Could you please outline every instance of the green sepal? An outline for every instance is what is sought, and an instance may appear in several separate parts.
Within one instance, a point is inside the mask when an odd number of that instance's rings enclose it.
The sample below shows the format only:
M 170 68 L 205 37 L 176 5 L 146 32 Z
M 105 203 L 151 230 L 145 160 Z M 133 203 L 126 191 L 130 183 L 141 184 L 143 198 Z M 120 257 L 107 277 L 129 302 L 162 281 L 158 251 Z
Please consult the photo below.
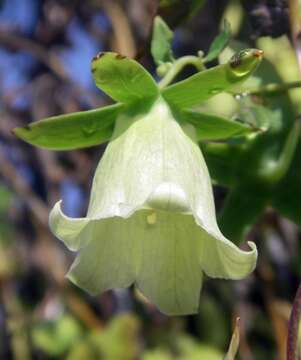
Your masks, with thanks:
M 241 122 L 231 120 L 217 115 L 200 112 L 193 111 L 189 110 L 183 110 L 180 114 L 181 120 L 193 125 L 196 131 L 196 141 L 207 140 L 217 140 L 246 135 L 251 133 L 257 130 L 250 126 Z
M 173 62 L 174 58 L 171 46 L 172 41 L 173 37 L 173 33 L 168 26 L 160 16 L 156 16 L 154 22 L 153 28 L 153 32 L 151 44 L 151 53 L 154 60 L 157 65 L 168 62 Z
M 182 109 L 196 106 L 207 100 L 213 96 L 223 91 L 229 91 L 249 77 L 259 64 L 262 58 L 262 51 L 255 49 L 248 49 L 238 52 L 230 59 L 228 63 L 211 68 L 211 69 L 200 72 L 186 79 L 168 87 L 162 90 L 162 95 L 169 104 Z
M 113 131 L 113 124 L 120 112 L 125 107 L 122 103 L 92 110 L 73 113 L 51 117 L 32 123 L 24 127 L 16 128 L 13 131 L 14 134 L 23 140 L 33 145 L 44 148 L 54 150 L 68 150 L 82 148 L 97 145 L 106 142 L 111 138 Z
M 134 60 L 116 53 L 110 52 L 99 53 L 99 54 L 93 58 L 91 66 L 94 79 L 97 87 L 104 91 L 107 94 L 114 100 L 126 103 L 134 102 L 146 98 L 154 98 L 158 96 L 158 87 L 151 75 L 146 71 L 144 67 Z
M 208 53 L 203 61 L 207 62 L 211 61 L 218 57 L 228 44 L 231 37 L 231 29 L 230 24 L 225 18 L 224 23 L 224 25 L 222 30 L 216 37 L 211 44 Z

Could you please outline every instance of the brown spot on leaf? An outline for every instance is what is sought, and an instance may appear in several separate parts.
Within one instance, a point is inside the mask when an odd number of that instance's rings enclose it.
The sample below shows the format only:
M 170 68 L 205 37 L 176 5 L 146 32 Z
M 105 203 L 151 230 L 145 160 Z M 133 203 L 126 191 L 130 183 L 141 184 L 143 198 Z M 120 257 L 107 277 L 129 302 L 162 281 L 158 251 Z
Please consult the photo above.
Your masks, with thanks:
M 259 58 L 263 56 L 264 52 L 264 51 L 258 49 L 254 52 L 254 56 Z
M 92 58 L 92 61 L 94 61 L 98 60 L 103 56 L 106 54 L 103 52 L 99 52 L 97 55 Z
M 120 54 L 116 54 L 115 58 L 118 60 L 121 60 L 126 58 L 126 56 Z

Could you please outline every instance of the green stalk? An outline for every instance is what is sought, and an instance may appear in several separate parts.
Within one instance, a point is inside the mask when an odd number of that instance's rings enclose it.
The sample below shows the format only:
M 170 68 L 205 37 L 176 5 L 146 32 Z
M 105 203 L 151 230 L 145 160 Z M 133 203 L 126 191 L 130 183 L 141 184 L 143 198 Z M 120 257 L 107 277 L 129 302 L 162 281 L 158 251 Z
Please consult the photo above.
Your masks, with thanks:
M 191 56 L 185 56 L 178 59 L 173 63 L 171 67 L 168 71 L 167 73 L 159 83 L 159 88 L 162 89 L 169 85 L 175 78 L 183 69 L 185 67 L 189 65 L 195 66 L 197 70 L 200 71 L 204 70 L 204 66 L 202 58 L 201 58 L 197 56 Z

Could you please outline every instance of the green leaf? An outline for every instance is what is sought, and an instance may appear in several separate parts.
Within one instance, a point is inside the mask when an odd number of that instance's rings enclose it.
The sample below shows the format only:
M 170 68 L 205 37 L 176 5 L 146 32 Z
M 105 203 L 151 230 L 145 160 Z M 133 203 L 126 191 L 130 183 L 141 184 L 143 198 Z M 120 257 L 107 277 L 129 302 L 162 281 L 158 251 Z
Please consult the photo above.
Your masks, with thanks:
M 300 228 L 301 226 L 301 174 L 300 170 L 301 166 L 301 144 L 299 140 L 297 149 L 295 153 L 294 159 L 286 176 L 281 182 L 273 194 L 272 205 L 281 214 L 297 224 Z
M 196 130 L 197 141 L 206 140 L 214 140 L 225 139 L 244 135 L 249 134 L 255 130 L 255 129 L 246 124 L 237 121 L 233 121 L 216 115 L 205 113 L 197 112 L 189 110 L 185 110 L 181 112 L 181 119 L 186 122 L 192 124 Z
M 59 357 L 63 354 L 68 350 L 69 350 L 73 343 L 78 341 L 82 337 L 82 332 L 81 328 L 79 324 L 75 319 L 68 315 L 64 315 L 56 321 L 51 321 L 39 323 L 33 328 L 32 335 L 32 340 L 35 346 L 36 347 L 43 350 L 46 354 L 52 357 Z
M 219 226 L 224 235 L 230 238 L 234 243 L 239 244 L 250 229 L 252 225 L 256 222 L 266 206 L 268 201 L 264 192 L 255 191 L 248 188 L 241 188 L 237 186 L 231 190 L 227 197 L 223 208 L 219 218 Z
M 156 16 L 154 23 L 152 39 L 151 44 L 151 53 L 156 64 L 159 65 L 166 62 L 172 62 L 174 59 L 171 46 L 172 41 L 173 37 L 173 33 L 168 26 L 162 19 L 160 16 Z
M 77 358 L 82 360 L 84 359 L 95 360 L 99 359 L 116 360 L 130 360 L 137 359 L 141 349 L 139 341 L 140 319 L 132 314 L 116 314 L 109 324 L 106 325 L 105 329 L 101 329 L 91 332 L 89 336 L 90 343 L 90 347 L 97 350 L 98 355 L 91 359 L 90 357 L 85 357 Z M 76 360 L 71 358 L 68 360 Z
M 214 67 L 208 70 L 200 72 L 186 79 L 168 87 L 162 90 L 162 94 L 166 101 L 172 105 L 182 108 L 187 108 L 196 106 L 222 91 L 228 91 L 232 89 L 237 85 L 246 80 L 256 68 L 260 62 L 262 57 L 262 51 L 255 49 L 247 49 L 235 54 L 228 63 Z
M 16 128 L 13 130 L 14 134 L 23 140 L 33 145 L 54 150 L 67 150 L 87 147 L 97 145 L 107 141 L 111 138 L 113 131 L 113 123 L 120 112 L 125 106 L 121 104 L 114 105 L 92 110 L 67 114 L 48 118 L 30 124 L 21 128 Z
M 215 183 L 222 186 L 229 187 L 233 186 L 237 176 L 240 163 L 239 162 L 241 157 L 242 149 L 241 145 L 236 145 L 221 143 L 206 143 L 200 145 L 212 180 Z
M 92 59 L 92 71 L 96 86 L 105 92 L 114 100 L 126 103 L 132 102 L 146 98 L 155 98 L 158 94 L 158 90 L 157 85 L 151 75 L 146 71 L 144 67 L 134 60 L 112 52 L 107 52 L 103 53 L 100 53 Z
M 228 44 L 231 36 L 231 29 L 230 24 L 225 18 L 222 32 L 218 34 L 211 44 L 207 55 L 204 60 L 207 62 L 211 61 L 218 57 L 219 55 L 224 49 Z

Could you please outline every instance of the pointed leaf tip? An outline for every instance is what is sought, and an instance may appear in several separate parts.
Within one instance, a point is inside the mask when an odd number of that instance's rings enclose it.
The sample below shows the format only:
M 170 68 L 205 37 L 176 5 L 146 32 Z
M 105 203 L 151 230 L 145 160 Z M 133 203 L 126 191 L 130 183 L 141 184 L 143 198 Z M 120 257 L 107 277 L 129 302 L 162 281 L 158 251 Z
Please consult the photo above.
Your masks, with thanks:
M 154 21 L 152 38 L 151 45 L 151 53 L 156 64 L 159 65 L 168 62 L 173 62 L 174 58 L 171 46 L 173 38 L 173 33 L 168 26 L 160 16 L 156 16 Z
M 23 127 L 12 129 L 13 134 L 25 141 L 33 145 L 44 148 L 54 150 L 68 150 L 82 148 L 97 145 L 107 141 L 111 138 L 113 130 L 113 124 L 120 112 L 124 107 L 123 103 L 92 110 L 73 113 L 50 117 L 30 124 Z
M 184 80 L 163 89 L 162 94 L 167 102 L 182 109 L 196 106 L 221 92 L 231 90 L 248 78 L 257 67 L 262 60 L 263 52 L 257 49 L 245 49 L 233 55 L 233 56 L 226 64 L 220 65 L 198 73 Z
M 247 135 L 258 130 L 253 128 L 247 124 L 241 122 L 228 119 L 217 115 L 194 111 L 188 110 L 184 110 L 179 113 L 179 119 L 185 122 L 193 125 L 196 131 L 196 141 L 207 140 L 218 140 L 230 138 Z
M 228 44 L 231 37 L 231 27 L 229 22 L 225 19 L 224 22 L 223 30 L 219 33 L 213 41 L 210 47 L 207 55 L 205 59 L 204 58 L 205 62 L 208 62 L 213 60 L 219 56 L 219 55 L 224 49 Z

